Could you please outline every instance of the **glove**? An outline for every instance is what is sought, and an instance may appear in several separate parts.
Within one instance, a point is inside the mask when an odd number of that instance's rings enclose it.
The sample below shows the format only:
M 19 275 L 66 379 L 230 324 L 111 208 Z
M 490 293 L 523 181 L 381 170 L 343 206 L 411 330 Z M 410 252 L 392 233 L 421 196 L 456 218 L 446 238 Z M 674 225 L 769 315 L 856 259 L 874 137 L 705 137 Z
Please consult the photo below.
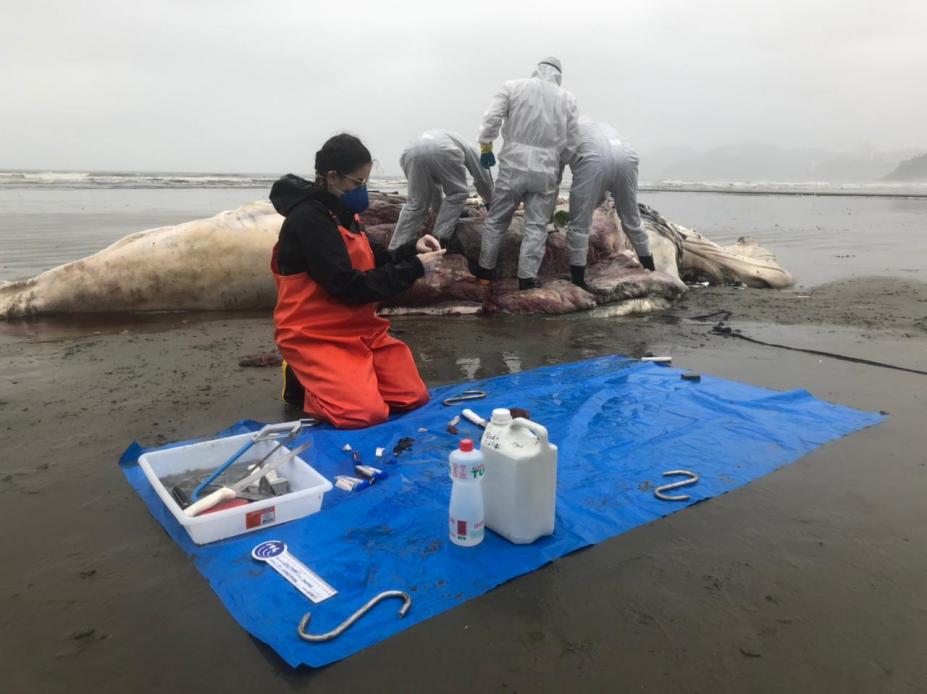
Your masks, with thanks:
M 426 234 L 417 241 L 415 248 L 417 252 L 421 254 L 433 251 L 437 251 L 441 249 L 441 245 L 435 237 L 429 234 Z
M 493 143 L 480 143 L 480 149 L 481 153 L 480 160 L 480 165 L 487 170 L 496 165 L 496 160 L 492 151 Z
M 440 264 L 445 253 L 445 250 L 440 250 L 417 254 L 417 257 L 423 266 L 424 274 L 426 275 L 431 274 L 438 266 Z

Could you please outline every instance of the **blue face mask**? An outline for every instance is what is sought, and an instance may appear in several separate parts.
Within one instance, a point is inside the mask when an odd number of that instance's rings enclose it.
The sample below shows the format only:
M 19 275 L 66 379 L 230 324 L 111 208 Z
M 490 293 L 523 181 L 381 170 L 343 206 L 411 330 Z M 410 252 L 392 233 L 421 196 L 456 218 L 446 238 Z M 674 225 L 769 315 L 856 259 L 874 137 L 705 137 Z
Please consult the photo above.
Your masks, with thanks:
M 340 195 L 340 200 L 346 209 L 356 214 L 364 212 L 369 206 L 369 199 L 367 185 L 357 186 L 357 187 L 350 191 L 345 192 Z

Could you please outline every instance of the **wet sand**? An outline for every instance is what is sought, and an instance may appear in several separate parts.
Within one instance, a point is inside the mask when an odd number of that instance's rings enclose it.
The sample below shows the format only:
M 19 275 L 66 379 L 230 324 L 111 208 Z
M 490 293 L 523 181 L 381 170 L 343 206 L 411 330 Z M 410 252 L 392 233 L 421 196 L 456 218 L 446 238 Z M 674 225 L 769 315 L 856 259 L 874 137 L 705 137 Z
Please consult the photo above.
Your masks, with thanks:
M 865 279 L 785 292 L 726 288 L 694 290 L 671 312 L 646 318 L 597 320 L 582 317 L 394 319 L 395 332 L 411 344 L 430 386 L 606 354 L 672 353 L 674 365 L 776 389 L 807 388 L 820 398 L 890 414 L 888 421 L 819 449 L 792 465 L 730 493 L 554 562 L 327 669 L 293 671 L 237 626 L 182 552 L 173 544 L 124 480 L 115 462 L 133 437 L 148 446 L 212 433 L 239 419 L 278 420 L 288 415 L 279 404 L 277 369 L 238 368 L 238 356 L 273 348 L 268 315 L 160 315 L 139 320 L 49 321 L 0 325 L 0 521 L 4 530 L 0 544 L 0 649 L 5 663 L 2 690 L 11 692 L 140 691 L 402 691 L 907 692 L 927 689 L 927 503 L 927 457 L 923 427 L 927 419 L 927 377 L 759 346 L 710 334 L 715 318 L 693 319 L 719 311 L 732 311 L 728 324 L 767 338 L 927 370 L 927 285 L 898 279 Z

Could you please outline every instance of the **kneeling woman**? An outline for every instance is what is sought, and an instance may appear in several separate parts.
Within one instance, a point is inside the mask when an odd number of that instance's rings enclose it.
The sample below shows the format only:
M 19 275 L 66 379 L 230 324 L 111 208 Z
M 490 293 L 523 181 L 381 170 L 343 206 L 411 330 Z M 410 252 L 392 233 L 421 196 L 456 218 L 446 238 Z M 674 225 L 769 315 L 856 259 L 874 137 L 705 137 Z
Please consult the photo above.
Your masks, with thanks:
M 435 238 L 426 236 L 390 252 L 370 243 L 358 215 L 368 207 L 366 183 L 373 165 L 370 153 L 358 138 L 343 133 L 329 139 L 315 157 L 316 180 L 312 183 L 291 174 L 280 179 L 273 185 L 270 197 L 275 208 L 285 219 L 272 258 L 272 269 L 278 290 L 275 311 L 275 341 L 285 360 L 285 397 L 291 403 L 294 384 L 307 414 L 320 417 L 341 428 L 359 428 L 385 421 L 391 411 L 415 409 L 428 401 L 428 394 L 408 346 L 388 334 L 389 322 L 376 314 L 376 303 L 397 295 L 440 262 L 443 252 Z

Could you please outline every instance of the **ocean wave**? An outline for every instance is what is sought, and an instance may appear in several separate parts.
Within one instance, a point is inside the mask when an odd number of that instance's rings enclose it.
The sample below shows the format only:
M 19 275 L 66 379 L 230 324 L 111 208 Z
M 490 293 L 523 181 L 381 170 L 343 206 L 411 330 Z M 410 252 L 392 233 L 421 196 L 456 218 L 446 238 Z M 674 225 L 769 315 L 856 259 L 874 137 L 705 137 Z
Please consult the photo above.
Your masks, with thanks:
M 1 171 L 0 176 L 0 189 L 16 187 L 59 188 L 220 188 L 268 188 L 278 176 L 266 174 L 177 173 L 173 172 L 154 173 L 144 172 L 103 172 L 45 171 Z
M 0 188 L 40 188 L 107 189 L 120 188 L 131 189 L 214 188 L 269 188 L 280 174 L 242 174 L 167 172 L 111 172 L 89 171 L 0 171 Z M 404 178 L 393 176 L 371 177 L 371 188 L 389 191 L 406 191 L 406 182 Z
M 269 189 L 279 175 L 275 174 L 162 172 L 81 171 L 9 171 L 0 171 L 0 190 L 13 188 L 132 189 L 206 189 L 239 188 Z M 838 183 L 826 181 L 698 181 L 674 180 L 645 181 L 640 184 L 641 191 L 698 192 L 724 192 L 750 194 L 791 194 L 889 196 L 927 196 L 927 182 L 894 182 Z M 370 185 L 372 189 L 405 193 L 407 186 L 406 180 L 400 176 L 372 176 Z M 568 177 L 562 182 L 561 193 L 568 193 L 570 181 Z

